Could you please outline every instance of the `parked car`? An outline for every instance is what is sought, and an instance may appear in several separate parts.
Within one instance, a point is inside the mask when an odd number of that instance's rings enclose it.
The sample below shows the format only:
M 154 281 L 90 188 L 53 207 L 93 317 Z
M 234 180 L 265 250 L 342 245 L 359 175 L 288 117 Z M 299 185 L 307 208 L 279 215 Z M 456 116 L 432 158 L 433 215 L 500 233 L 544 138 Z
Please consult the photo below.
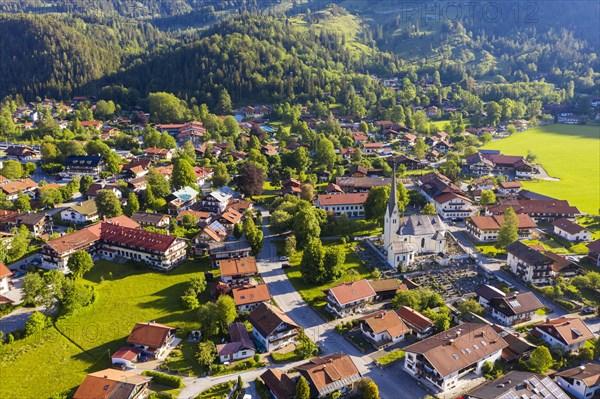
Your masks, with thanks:
M 282 264 L 281 268 L 284 269 L 292 268 L 291 267 L 291 265 L 287 263 L 283 263 L 285 264 Z
M 289 259 L 290 258 L 286 256 L 282 256 L 278 259 L 281 261 L 288 261 Z
M 595 313 L 596 311 L 597 310 L 593 307 L 586 307 L 582 309 L 581 314 L 584 315 L 590 315 Z

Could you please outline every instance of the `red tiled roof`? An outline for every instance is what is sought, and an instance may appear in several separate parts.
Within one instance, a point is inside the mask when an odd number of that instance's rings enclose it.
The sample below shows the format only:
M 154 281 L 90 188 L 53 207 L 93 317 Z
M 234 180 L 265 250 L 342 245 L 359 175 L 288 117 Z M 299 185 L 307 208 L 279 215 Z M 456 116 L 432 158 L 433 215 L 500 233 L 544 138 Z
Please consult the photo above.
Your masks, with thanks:
M 321 206 L 350 205 L 359 205 L 364 204 L 367 198 L 368 193 L 341 193 L 332 195 L 328 194 L 321 194 L 317 196 L 318 202 Z
M 129 228 L 109 223 L 101 223 L 101 238 L 105 240 L 133 246 L 150 250 L 154 250 L 164 252 L 168 250 L 178 238 L 174 236 L 167 235 L 136 229 Z
M 503 215 L 493 215 L 491 216 L 473 216 L 468 219 L 480 230 L 499 230 L 503 223 Z M 538 226 L 533 219 L 529 215 L 525 214 L 517 214 L 518 225 L 518 229 L 534 228 Z
M 377 334 L 384 332 L 386 332 L 393 338 L 400 336 L 410 331 L 410 330 L 398 315 L 393 311 L 381 310 L 359 318 L 367 324 L 368 324 L 372 331 Z
M 432 326 L 433 325 L 433 321 L 420 313 L 407 306 L 403 306 L 396 310 L 397 315 L 409 324 L 423 331 Z
M 5 263 L 0 262 L 0 279 L 13 275 L 13 273 L 3 264 Z
M 267 284 L 259 284 L 255 286 L 236 287 L 232 289 L 233 296 L 236 306 L 238 306 L 260 302 L 270 301 L 270 297 L 271 299 Z
M 250 275 L 256 274 L 258 272 L 255 258 L 251 256 L 249 257 L 239 258 L 223 259 L 218 261 L 220 270 L 221 272 L 221 276 Z
M 94 373 L 88 374 L 73 396 L 73 399 L 92 399 L 126 398 L 131 395 L 136 386 L 147 383 L 152 379 L 130 371 L 119 370 L 115 369 L 106 369 Z
M 124 359 L 130 361 L 137 359 L 137 356 L 142 352 L 140 349 L 132 347 L 123 347 L 114 353 L 111 357 L 113 359 Z
M 594 335 L 580 318 L 560 317 L 543 323 L 537 324 L 534 328 L 545 332 L 567 345 L 585 341 L 589 339 L 593 339 Z
M 145 346 L 152 348 L 159 348 L 164 345 L 165 342 L 170 333 L 174 333 L 175 329 L 169 326 L 153 322 L 146 323 L 136 323 L 127 340 L 127 343 Z

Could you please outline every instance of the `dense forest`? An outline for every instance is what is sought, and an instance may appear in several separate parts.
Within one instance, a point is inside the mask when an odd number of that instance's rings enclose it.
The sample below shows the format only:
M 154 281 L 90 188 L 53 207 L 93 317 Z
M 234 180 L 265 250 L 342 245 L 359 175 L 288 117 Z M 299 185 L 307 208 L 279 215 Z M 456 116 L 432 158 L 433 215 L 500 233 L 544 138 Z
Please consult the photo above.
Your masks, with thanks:
M 60 0 L 24 1 L 3 3 L 0 9 L 14 14 L 0 14 L 0 74 L 3 78 L 0 95 L 22 93 L 26 99 L 41 97 L 69 98 L 77 94 L 99 95 L 104 86 L 122 86 L 130 90 L 129 99 L 145 98 L 149 92 L 168 91 L 194 103 L 205 103 L 213 108 L 223 88 L 230 94 L 235 104 L 295 102 L 345 96 L 340 103 L 348 105 L 351 91 L 362 94 L 355 98 L 371 106 L 375 101 L 365 97 L 364 92 L 380 95 L 369 76 L 408 78 L 414 83 L 425 76 L 431 84 L 437 72 L 443 85 L 459 84 L 471 92 L 476 86 L 483 100 L 497 100 L 505 85 L 517 82 L 549 82 L 570 93 L 600 95 L 600 61 L 597 56 L 598 30 L 586 15 L 600 7 L 596 2 L 586 2 L 587 6 L 566 8 L 563 2 L 540 2 L 535 10 L 503 8 L 504 18 L 492 22 L 464 15 L 459 18 L 444 17 L 444 1 L 438 10 L 408 16 L 388 1 L 345 1 L 339 6 L 325 6 L 323 1 L 255 0 L 216 1 L 197 0 L 139 1 L 114 0 L 69 2 Z M 138 21 L 125 17 L 131 4 L 136 4 L 144 18 Z M 364 103 L 349 106 L 349 111 L 362 108 Z

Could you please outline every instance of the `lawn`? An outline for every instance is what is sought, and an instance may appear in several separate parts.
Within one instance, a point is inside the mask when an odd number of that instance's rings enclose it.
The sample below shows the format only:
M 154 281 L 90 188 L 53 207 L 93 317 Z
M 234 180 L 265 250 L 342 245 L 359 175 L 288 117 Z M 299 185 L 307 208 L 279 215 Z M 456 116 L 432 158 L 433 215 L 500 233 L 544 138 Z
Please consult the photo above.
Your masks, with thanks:
M 187 311 L 182 308 L 179 298 L 188 280 L 208 269 L 208 262 L 189 261 L 170 273 L 160 273 L 138 268 L 129 264 L 117 264 L 100 260 L 84 278 L 95 287 L 97 298 L 93 305 L 66 319 L 59 320 L 56 325 L 40 334 L 0 347 L 0 373 L 2 380 L 0 387 L 0 397 L 27 398 L 45 398 L 62 391 L 74 389 L 87 374 L 110 366 L 109 353 L 113 353 L 123 345 L 135 322 L 152 320 L 179 328 L 190 329 L 196 327 L 195 311 Z
M 395 349 L 397 350 L 392 351 L 377 359 L 376 358 L 376 362 L 383 366 L 388 365 L 395 362 L 400 360 L 400 359 L 404 358 L 405 354 L 404 350 L 399 349 Z
M 545 169 L 551 177 L 559 178 L 561 181 L 524 181 L 524 188 L 546 195 L 567 200 L 584 212 L 597 213 L 600 207 L 600 159 L 598 152 L 600 141 L 600 126 L 576 126 L 557 124 L 550 124 L 518 133 L 510 137 L 492 142 L 482 148 L 487 149 L 495 149 L 509 155 L 526 155 L 530 149 L 537 156 L 537 160 Z
M 216 385 L 203 392 L 198 395 L 195 399 L 204 399 L 221 398 L 227 395 L 231 390 L 235 384 L 234 380 L 228 382 Z
M 346 258 L 344 266 L 344 273 L 341 278 L 335 281 L 320 285 L 315 285 L 304 281 L 302 277 L 299 264 L 303 253 L 300 251 L 290 258 L 290 262 L 291 268 L 285 270 L 286 273 L 292 284 L 306 302 L 322 314 L 326 314 L 324 309 L 325 303 L 325 295 L 323 291 L 328 289 L 342 282 L 348 282 L 371 277 L 371 271 L 358 258 L 355 253 L 356 242 L 344 245 L 337 242 L 323 242 L 324 247 L 335 246 L 343 247 L 346 252 Z

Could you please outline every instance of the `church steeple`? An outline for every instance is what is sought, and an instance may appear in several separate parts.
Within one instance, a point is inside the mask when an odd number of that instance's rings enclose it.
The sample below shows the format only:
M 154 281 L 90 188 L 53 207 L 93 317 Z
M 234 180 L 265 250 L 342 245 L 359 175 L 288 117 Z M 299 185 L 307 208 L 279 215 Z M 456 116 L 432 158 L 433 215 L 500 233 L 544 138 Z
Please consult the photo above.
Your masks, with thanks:
M 384 221 L 384 230 L 383 235 L 384 247 L 387 251 L 390 244 L 394 242 L 399 228 L 399 210 L 397 202 L 397 197 L 396 188 L 397 186 L 395 161 L 394 159 L 393 168 L 393 172 L 392 183 L 390 189 L 390 195 Z
M 396 172 L 396 167 L 395 162 L 394 160 L 393 169 L 393 174 L 389 200 L 388 199 L 387 213 L 390 217 L 394 212 L 395 209 L 397 214 L 397 196 L 396 189 L 397 191 Z

